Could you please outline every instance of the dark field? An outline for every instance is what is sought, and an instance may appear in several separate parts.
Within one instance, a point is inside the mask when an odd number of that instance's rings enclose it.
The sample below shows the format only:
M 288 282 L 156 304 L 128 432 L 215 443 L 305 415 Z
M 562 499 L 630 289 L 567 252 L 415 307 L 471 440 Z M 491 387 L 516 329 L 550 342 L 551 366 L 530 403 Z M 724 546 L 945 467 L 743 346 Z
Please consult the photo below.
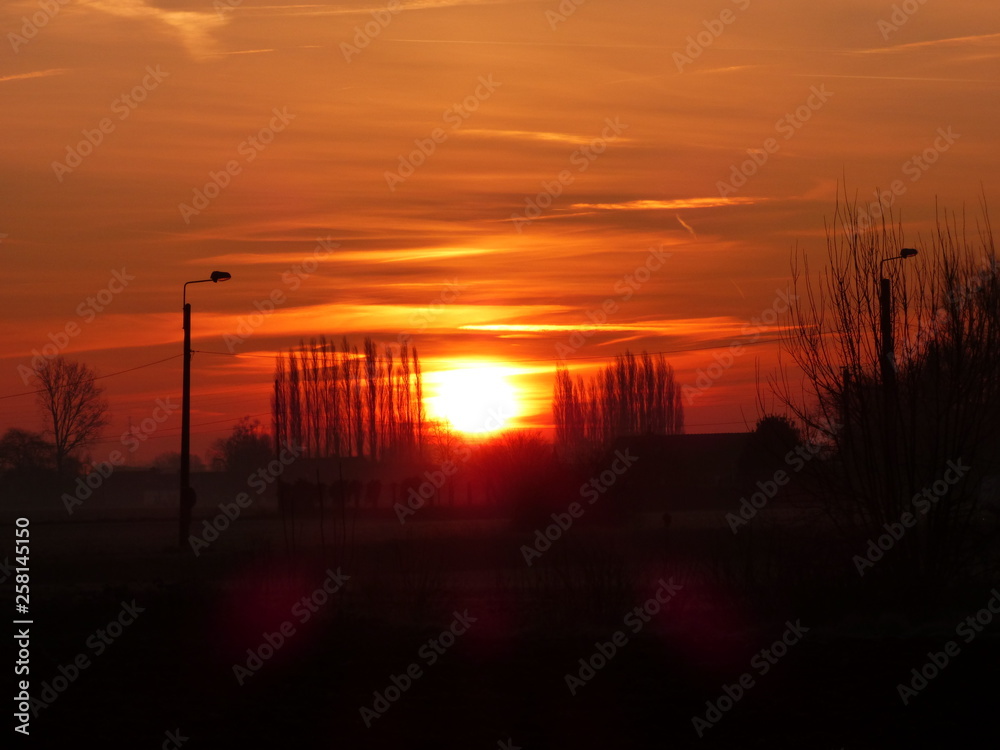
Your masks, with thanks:
M 776 510 L 735 539 L 716 513 L 676 513 L 668 537 L 657 515 L 640 516 L 613 528 L 577 523 L 528 567 L 520 550 L 535 534 L 500 519 L 435 520 L 431 511 L 401 526 L 392 515 L 339 523 L 300 519 L 293 531 L 277 517 L 241 517 L 199 556 L 169 550 L 177 532 L 174 519 L 32 522 L 32 697 L 48 701 L 31 721 L 31 737 L 40 748 L 85 741 L 106 748 L 206 747 L 549 748 L 760 747 L 855 748 L 966 746 L 975 737 L 991 737 L 997 704 L 998 626 L 988 609 L 993 585 L 986 580 L 940 589 L 888 586 L 874 575 L 858 578 L 849 551 L 821 545 L 801 516 Z M 945 666 L 904 704 L 897 689 L 953 640 L 956 645 Z M 988 622 L 956 633 L 956 626 L 982 609 Z M 72 664 L 81 654 L 87 664 L 73 676 Z

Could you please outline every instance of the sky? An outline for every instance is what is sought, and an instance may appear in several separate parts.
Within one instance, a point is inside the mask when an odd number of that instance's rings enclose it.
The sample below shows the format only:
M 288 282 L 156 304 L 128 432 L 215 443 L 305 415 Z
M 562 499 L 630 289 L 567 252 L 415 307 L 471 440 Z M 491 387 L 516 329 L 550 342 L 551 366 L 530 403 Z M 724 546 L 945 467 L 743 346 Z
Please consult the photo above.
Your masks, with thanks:
M 776 370 L 792 253 L 805 252 L 820 265 L 838 191 L 868 205 L 884 189 L 915 247 L 933 225 L 935 205 L 974 212 L 982 197 L 997 200 L 1000 26 L 994 0 L 808 3 L 789 0 L 640 1 L 636 0 L 344 2 L 334 4 L 131 0 L 15 0 L 0 8 L 0 250 L 6 285 L 0 333 L 0 427 L 43 428 L 27 377 L 34 353 L 59 353 L 97 369 L 111 406 L 111 423 L 90 454 L 100 461 L 132 426 L 143 438 L 130 463 L 179 449 L 183 284 L 223 269 L 232 281 L 186 287 L 193 312 L 192 446 L 200 454 L 245 414 L 267 423 L 275 353 L 316 335 L 393 345 L 408 336 L 423 358 L 429 397 L 452 382 L 443 372 L 477 364 L 501 368 L 516 396 L 512 426 L 545 429 L 551 425 L 550 401 L 556 361 L 587 378 L 624 350 L 665 352 L 686 392 L 688 432 L 744 431 L 759 418 L 756 379 Z M 734 342 L 749 345 L 729 363 L 726 353 Z M 708 388 L 694 386 L 719 361 Z

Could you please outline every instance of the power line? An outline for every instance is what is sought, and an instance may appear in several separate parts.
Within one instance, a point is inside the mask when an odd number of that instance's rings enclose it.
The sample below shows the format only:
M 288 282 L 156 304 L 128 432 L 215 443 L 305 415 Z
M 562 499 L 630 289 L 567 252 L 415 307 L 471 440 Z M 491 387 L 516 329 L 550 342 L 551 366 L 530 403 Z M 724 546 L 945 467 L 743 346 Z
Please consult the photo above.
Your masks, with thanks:
M 246 417 L 252 417 L 271 416 L 271 412 L 265 412 L 204 422 L 191 425 L 194 428 L 221 424 L 238 421 Z M 145 439 L 172 438 L 178 438 L 180 433 L 174 431 L 181 429 L 178 427 L 169 427 L 171 428 L 157 429 L 155 434 L 149 433 Z M 116 438 L 101 438 L 92 442 L 98 444 L 117 442 Z M 220 431 L 219 429 L 191 434 L 207 434 Z M 136 434 L 131 432 L 125 434 Z
M 84 382 L 92 382 L 112 377 L 134 371 L 166 362 L 183 356 L 183 354 L 178 354 L 163 359 L 119 371 L 91 378 Z M 0 400 L 32 395 L 46 391 L 46 389 L 36 389 L 38 390 L 0 396 Z
M 264 355 L 245 353 L 223 352 L 204 350 L 192 350 L 192 354 L 213 354 L 227 356 L 244 357 L 257 358 L 274 359 L 274 355 Z

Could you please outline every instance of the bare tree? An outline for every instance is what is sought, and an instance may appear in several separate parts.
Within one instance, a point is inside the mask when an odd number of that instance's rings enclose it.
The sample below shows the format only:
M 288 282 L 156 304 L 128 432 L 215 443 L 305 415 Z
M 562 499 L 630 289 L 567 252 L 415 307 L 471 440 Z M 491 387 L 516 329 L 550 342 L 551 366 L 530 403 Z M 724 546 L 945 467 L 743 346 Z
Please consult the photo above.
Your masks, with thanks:
M 434 420 L 428 424 L 427 444 L 429 457 L 436 464 L 441 464 L 447 461 L 452 460 L 464 442 L 461 438 L 446 420 Z
M 364 341 L 365 361 L 364 367 L 367 399 L 366 403 L 368 442 L 368 455 L 377 458 L 379 454 L 379 442 L 378 429 L 380 425 L 378 420 L 380 403 L 378 399 L 379 381 L 378 353 L 376 345 L 373 339 L 366 337 Z
M 41 434 L 17 428 L 10 428 L 0 439 L 0 473 L 11 472 L 21 472 L 28 473 L 51 469 L 53 464 L 53 446 L 44 440 Z
M 339 351 L 325 339 L 304 343 L 277 358 L 272 399 L 272 424 L 279 443 L 290 439 L 311 457 L 354 456 L 380 459 L 387 455 L 419 451 L 424 417 L 422 406 L 422 379 L 416 350 L 403 345 L 398 359 L 390 346 L 380 346 L 370 338 L 365 339 L 362 353 L 344 337 Z
M 38 402 L 44 413 L 49 426 L 44 433 L 52 439 L 56 469 L 63 472 L 68 457 L 75 450 L 91 443 L 99 436 L 102 428 L 108 424 L 108 402 L 103 396 L 103 389 L 95 383 L 96 374 L 87 365 L 66 359 L 60 355 L 35 371 L 36 383 L 39 389 Z
M 556 430 L 556 442 L 564 454 L 574 459 L 593 457 L 605 449 L 616 437 L 628 435 L 667 434 L 683 434 L 683 408 L 680 389 L 675 380 L 673 370 L 662 353 L 654 356 L 644 352 L 638 357 L 627 351 L 598 373 L 588 385 L 581 377 L 574 383 L 565 367 L 557 366 L 553 403 L 553 411 Z
M 240 479 L 245 479 L 249 474 L 267 464 L 270 459 L 274 457 L 274 437 L 265 431 L 259 420 L 244 416 L 235 424 L 229 437 L 216 440 L 213 444 L 210 452 L 213 468 L 223 470 Z
M 771 381 L 775 392 L 805 428 L 807 439 L 826 448 L 827 459 L 811 463 L 815 491 L 831 521 L 852 540 L 878 538 L 908 513 L 922 521 L 879 567 L 905 576 L 916 573 L 952 580 L 980 564 L 988 533 L 980 522 L 980 481 L 997 470 L 998 426 L 1000 422 L 1000 279 L 990 225 L 984 204 L 977 232 L 970 232 L 955 216 L 941 216 L 934 234 L 908 241 L 901 225 L 887 217 L 875 225 L 846 200 L 838 201 L 833 224 L 827 231 L 827 264 L 820 275 L 811 270 L 803 252 L 792 262 L 796 291 L 784 347 L 803 374 L 802 383 L 790 383 L 786 375 Z M 879 297 L 880 278 L 888 278 L 892 292 L 888 305 Z M 908 244 L 920 249 L 915 260 L 895 260 Z M 882 330 L 882 306 L 889 312 L 889 329 Z

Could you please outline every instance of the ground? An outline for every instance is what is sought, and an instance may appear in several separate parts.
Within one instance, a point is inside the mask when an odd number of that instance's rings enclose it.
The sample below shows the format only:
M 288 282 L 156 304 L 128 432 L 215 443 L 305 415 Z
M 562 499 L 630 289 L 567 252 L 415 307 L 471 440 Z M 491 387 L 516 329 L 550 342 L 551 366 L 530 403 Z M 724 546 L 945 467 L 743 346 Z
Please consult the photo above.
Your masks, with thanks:
M 241 516 L 199 555 L 170 549 L 177 527 L 170 517 L 32 523 L 32 697 L 50 699 L 30 721 L 35 747 L 60 747 L 89 738 L 105 747 L 152 748 L 179 741 L 184 748 L 290 745 L 302 747 L 402 748 L 557 748 L 752 747 L 867 748 L 961 745 L 989 729 L 996 705 L 1000 623 L 988 623 L 967 643 L 955 631 L 959 622 L 988 605 L 990 586 L 924 592 L 922 603 L 875 601 L 861 588 L 845 592 L 808 577 L 780 577 L 781 595 L 768 596 L 770 579 L 722 558 L 713 516 L 676 513 L 668 537 L 654 515 L 614 528 L 583 525 L 565 530 L 529 568 L 522 547 L 533 543 L 535 529 L 517 529 L 503 519 L 415 519 L 401 525 L 393 515 L 339 524 L 301 518 L 293 531 L 276 516 Z M 951 640 L 959 651 L 904 703 L 898 690 Z M 73 675 L 72 665 L 81 654 L 88 664 Z

